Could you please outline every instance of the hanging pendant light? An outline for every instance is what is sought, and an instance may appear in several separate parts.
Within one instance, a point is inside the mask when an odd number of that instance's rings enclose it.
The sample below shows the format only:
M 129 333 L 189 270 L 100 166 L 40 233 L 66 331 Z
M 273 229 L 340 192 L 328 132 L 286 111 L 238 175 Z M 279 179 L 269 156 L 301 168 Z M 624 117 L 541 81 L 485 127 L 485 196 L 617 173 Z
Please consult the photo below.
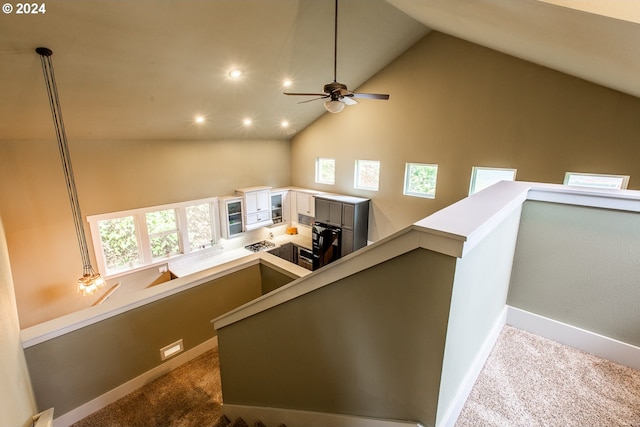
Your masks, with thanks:
M 76 289 L 84 295 L 90 295 L 105 284 L 104 278 L 94 270 L 91 264 L 82 219 L 68 146 L 57 89 L 51 57 L 53 52 L 45 47 L 39 47 L 35 50 L 40 56 L 51 109 L 54 123 L 55 130 L 69 197 L 78 242 L 83 265 L 83 275 L 78 280 Z

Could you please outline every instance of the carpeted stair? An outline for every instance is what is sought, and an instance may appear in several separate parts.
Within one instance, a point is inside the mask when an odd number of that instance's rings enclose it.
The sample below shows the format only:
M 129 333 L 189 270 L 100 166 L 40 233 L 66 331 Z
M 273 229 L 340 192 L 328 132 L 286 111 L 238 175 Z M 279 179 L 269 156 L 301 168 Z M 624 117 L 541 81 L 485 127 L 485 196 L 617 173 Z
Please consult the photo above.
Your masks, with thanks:
M 242 418 L 238 418 L 232 422 L 226 417 L 227 416 L 222 415 L 213 427 L 250 427 Z M 251 427 L 268 427 L 260 421 L 256 421 Z M 283 423 L 277 426 L 280 427 L 286 427 Z

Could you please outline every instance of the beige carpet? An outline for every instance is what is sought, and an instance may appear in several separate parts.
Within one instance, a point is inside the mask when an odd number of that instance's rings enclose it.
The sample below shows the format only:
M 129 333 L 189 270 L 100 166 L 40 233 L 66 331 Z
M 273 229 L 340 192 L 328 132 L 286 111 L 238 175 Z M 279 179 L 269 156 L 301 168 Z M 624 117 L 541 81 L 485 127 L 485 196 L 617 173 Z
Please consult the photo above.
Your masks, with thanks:
M 137 390 L 76 423 L 71 427 L 207 427 L 214 426 L 221 415 L 220 406 L 222 402 L 218 355 L 217 351 L 211 350 Z
M 593 427 L 640 426 L 640 372 L 514 328 L 505 326 L 458 419 L 455 427 L 526 426 Z
M 508 326 L 505 326 L 460 415 L 455 427 L 509 427 L 513 426 L 586 427 L 640 427 L 640 371 L 630 369 Z M 82 420 L 72 427 L 212 427 L 220 416 L 221 393 L 217 351 L 210 351 L 201 356 Z

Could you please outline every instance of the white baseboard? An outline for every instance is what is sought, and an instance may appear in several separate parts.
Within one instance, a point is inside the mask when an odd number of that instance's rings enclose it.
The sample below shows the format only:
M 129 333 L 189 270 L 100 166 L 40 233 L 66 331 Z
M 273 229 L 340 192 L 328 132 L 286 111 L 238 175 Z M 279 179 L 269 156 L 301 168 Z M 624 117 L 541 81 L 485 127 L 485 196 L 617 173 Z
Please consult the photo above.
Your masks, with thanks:
M 209 350 L 217 347 L 218 343 L 217 337 L 214 337 L 180 354 L 160 365 L 84 404 L 58 417 L 53 420 L 53 427 L 67 427 L 112 403 L 159 377 L 173 370 L 187 362 L 201 355 Z
M 508 306 L 507 323 L 512 326 L 571 347 L 575 348 L 616 363 L 640 370 L 640 347 L 629 344 L 592 332 L 567 324 L 516 308 Z
M 487 360 L 506 322 L 507 316 L 507 307 L 505 307 L 495 322 L 466 374 L 459 388 L 453 401 L 446 410 L 442 417 L 437 416 L 436 422 L 436 426 L 441 427 L 453 427 L 457 420 L 471 391 Z
M 266 425 L 276 426 L 282 423 L 289 427 L 325 427 L 329 426 L 334 427 L 423 427 L 422 424 L 413 421 L 391 420 L 330 413 L 325 413 L 278 408 L 260 407 L 243 405 L 223 404 L 222 409 L 223 414 L 232 421 L 239 417 L 243 418 L 247 424 L 252 425 L 258 420 L 262 421 Z

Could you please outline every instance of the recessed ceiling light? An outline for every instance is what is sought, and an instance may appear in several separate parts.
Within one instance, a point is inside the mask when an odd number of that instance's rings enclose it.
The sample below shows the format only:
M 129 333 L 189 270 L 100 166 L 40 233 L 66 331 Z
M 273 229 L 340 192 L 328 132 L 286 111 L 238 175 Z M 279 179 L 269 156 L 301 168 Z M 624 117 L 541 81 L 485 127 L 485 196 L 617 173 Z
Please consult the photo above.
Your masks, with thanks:
M 242 76 L 242 71 L 238 69 L 231 69 L 233 70 L 229 71 L 228 76 L 232 79 L 236 79 Z
M 204 123 L 205 119 L 204 116 L 199 115 L 195 117 L 194 121 L 197 123 Z
M 286 87 L 288 87 L 292 85 L 292 81 L 289 79 L 285 79 L 283 82 L 283 86 Z
M 289 122 L 285 120 L 283 120 L 280 125 L 281 125 L 282 128 L 286 128 L 289 127 Z
M 243 124 L 246 126 L 250 126 L 252 124 L 252 120 L 250 118 L 246 118 L 243 120 Z

